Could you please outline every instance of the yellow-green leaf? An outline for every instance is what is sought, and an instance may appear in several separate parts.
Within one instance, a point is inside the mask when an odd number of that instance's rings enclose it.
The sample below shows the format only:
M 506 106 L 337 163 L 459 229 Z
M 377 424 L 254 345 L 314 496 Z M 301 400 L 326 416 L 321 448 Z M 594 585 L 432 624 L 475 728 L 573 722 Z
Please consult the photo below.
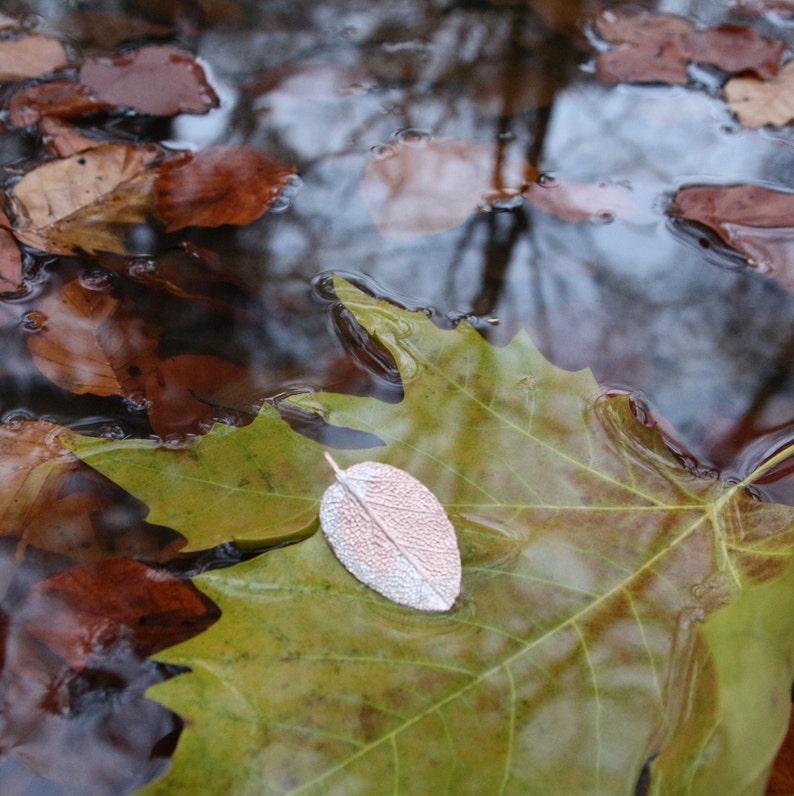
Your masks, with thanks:
M 456 528 L 463 562 L 462 594 L 451 612 L 430 615 L 392 604 L 354 579 L 338 564 L 321 536 L 197 580 L 222 609 L 222 618 L 211 630 L 162 656 L 193 671 L 157 687 L 152 694 L 187 720 L 170 775 L 151 792 L 219 792 L 273 794 L 633 794 L 640 778 L 650 776 L 652 793 L 715 793 L 703 784 L 714 771 L 740 795 L 760 793 L 789 711 L 784 695 L 792 677 L 792 601 L 783 598 L 794 535 L 794 509 L 758 502 L 745 488 L 691 475 L 671 455 L 657 430 L 637 422 L 625 396 L 603 397 L 589 372 L 567 373 L 547 363 L 523 333 L 504 348 L 493 348 L 465 323 L 453 331 L 439 331 L 425 315 L 396 309 L 337 280 L 337 293 L 356 317 L 394 356 L 404 382 L 405 399 L 397 405 L 353 396 L 314 394 L 292 399 L 331 423 L 376 434 L 386 445 L 363 451 L 334 453 L 343 468 L 363 459 L 385 461 L 418 477 L 438 497 Z M 288 430 L 269 448 L 267 435 L 276 428 L 266 414 L 246 430 L 221 429 L 186 452 L 111 449 L 92 454 L 92 442 L 76 446 L 80 455 L 151 504 L 156 522 L 167 516 L 196 543 L 197 493 L 169 492 L 167 514 L 157 476 L 201 482 L 201 464 L 212 486 L 235 484 L 266 468 L 268 490 L 283 499 L 317 501 L 330 480 L 320 449 Z M 765 700 L 770 729 L 762 733 L 738 713 L 754 697 Z M 752 669 L 759 656 L 767 656 L 770 676 L 757 680 Z M 721 622 L 741 638 L 742 656 L 734 655 Z M 753 632 L 758 603 L 767 607 L 770 619 Z M 226 528 L 232 538 L 239 515 L 230 509 Z M 135 479 L 141 466 L 151 470 L 145 485 Z

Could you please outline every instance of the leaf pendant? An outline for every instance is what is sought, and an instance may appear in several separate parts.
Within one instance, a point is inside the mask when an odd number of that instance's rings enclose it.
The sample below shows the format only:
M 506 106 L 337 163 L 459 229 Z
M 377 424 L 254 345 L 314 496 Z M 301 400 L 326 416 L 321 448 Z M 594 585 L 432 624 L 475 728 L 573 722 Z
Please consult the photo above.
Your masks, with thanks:
M 323 531 L 336 556 L 346 569 L 360 581 L 394 602 L 424 611 L 445 611 L 451 608 L 460 592 L 461 562 L 455 531 L 439 501 L 425 485 L 402 469 L 376 462 L 362 462 L 342 471 L 326 451 L 325 456 L 335 471 L 337 481 L 324 492 L 320 507 L 320 520 Z

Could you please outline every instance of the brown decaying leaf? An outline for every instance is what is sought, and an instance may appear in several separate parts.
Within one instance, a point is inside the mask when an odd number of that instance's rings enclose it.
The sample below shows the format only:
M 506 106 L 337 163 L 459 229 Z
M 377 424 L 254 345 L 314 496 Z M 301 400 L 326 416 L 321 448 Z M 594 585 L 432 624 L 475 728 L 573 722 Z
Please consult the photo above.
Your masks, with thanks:
M 6 39 L 0 42 L 0 81 L 11 81 L 42 76 L 68 64 L 68 60 L 63 46 L 57 39 L 38 34 L 33 34 L 16 39 Z
M 217 405 L 213 399 L 216 393 L 227 385 L 242 379 L 248 374 L 246 369 L 213 356 L 184 354 L 162 361 L 147 376 L 144 387 L 146 398 L 150 405 L 149 420 L 154 432 L 163 438 L 209 432 L 212 423 L 229 415 L 233 410 Z
M 750 128 L 757 128 L 767 125 L 783 125 L 794 119 L 794 60 L 785 65 L 774 79 L 765 82 L 748 76 L 731 79 L 725 86 L 725 94 L 732 111 L 736 113 L 743 126 Z
M 137 50 L 113 57 L 102 57 L 86 60 L 80 69 L 80 82 L 92 90 L 100 100 L 121 107 L 129 107 L 146 114 L 172 116 L 185 112 L 202 113 L 218 105 L 219 99 L 207 80 L 203 69 L 193 57 L 183 52 L 167 46 L 148 46 Z
M 11 124 L 16 127 L 25 127 L 35 123 L 44 116 L 51 116 L 62 118 L 72 118 L 107 110 L 113 106 L 97 99 L 87 87 L 75 80 L 60 80 L 24 87 L 13 94 L 9 102 L 9 113 Z
M 0 209 L 0 292 L 18 291 L 22 284 L 22 260 L 20 251 L 15 239 L 10 230 L 10 222 L 4 212 Z
M 10 196 L 16 217 L 14 233 L 19 240 L 42 250 L 58 254 L 103 251 L 125 253 L 124 235 L 130 224 L 144 222 L 153 211 L 155 203 L 154 186 L 155 172 L 143 169 L 160 154 L 152 145 L 105 144 L 70 157 L 46 162 L 27 173 L 11 192 Z
M 769 189 L 754 185 L 741 184 L 729 186 L 690 186 L 680 189 L 675 195 L 668 209 L 669 215 L 702 224 L 712 230 L 729 246 L 746 256 L 751 264 L 775 279 L 790 291 L 794 292 L 794 194 Z
M 779 71 L 781 58 L 787 49 L 784 42 L 764 37 L 752 28 L 729 25 L 723 25 L 709 29 L 697 29 L 687 20 L 672 15 L 641 11 L 626 11 L 606 10 L 596 19 L 596 28 L 603 38 L 618 47 L 597 56 L 596 69 L 602 82 L 657 82 L 684 84 L 688 81 L 687 66 L 692 62 L 712 65 L 728 73 L 753 72 L 763 78 L 773 78 Z
M 145 374 L 156 364 L 155 349 L 157 344 L 142 332 L 143 323 L 140 319 L 116 317 L 120 302 L 107 291 L 88 288 L 79 279 L 64 285 L 58 293 L 43 300 L 34 314 L 40 327 L 28 337 L 28 346 L 39 370 L 52 381 L 67 390 L 80 394 L 141 396 Z
M 624 218 L 637 215 L 641 210 L 633 200 L 628 189 L 616 185 L 583 183 L 565 180 L 555 180 L 548 183 L 534 183 L 525 190 L 523 195 L 535 208 L 570 222 L 608 221 L 614 218 Z
M 121 558 L 74 567 L 33 586 L 20 618 L 25 629 L 59 656 L 74 670 L 79 671 L 107 654 L 107 648 L 130 645 L 140 657 L 147 656 L 193 636 L 199 624 L 208 625 L 217 612 L 211 602 L 192 585 L 133 561 Z
M 279 164 L 254 148 L 217 146 L 204 149 L 192 156 L 186 154 L 174 165 L 164 164 L 156 181 L 158 196 L 157 207 L 159 214 L 167 224 L 167 232 L 190 226 L 216 227 L 225 224 L 246 225 L 257 219 L 267 211 L 295 173 L 295 168 Z

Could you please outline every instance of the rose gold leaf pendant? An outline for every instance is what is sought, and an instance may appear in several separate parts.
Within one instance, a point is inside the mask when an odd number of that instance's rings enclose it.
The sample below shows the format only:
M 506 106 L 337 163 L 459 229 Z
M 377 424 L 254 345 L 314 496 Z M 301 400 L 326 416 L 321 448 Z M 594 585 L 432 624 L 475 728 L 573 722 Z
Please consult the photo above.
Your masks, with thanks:
M 439 501 L 427 487 L 405 471 L 389 465 L 375 462 L 362 462 L 342 471 L 326 451 L 325 456 L 335 471 L 337 481 L 324 492 L 320 508 L 320 520 L 323 531 L 336 556 L 346 569 L 360 581 L 394 602 L 424 611 L 445 611 L 451 608 L 460 592 L 461 562 L 455 531 Z

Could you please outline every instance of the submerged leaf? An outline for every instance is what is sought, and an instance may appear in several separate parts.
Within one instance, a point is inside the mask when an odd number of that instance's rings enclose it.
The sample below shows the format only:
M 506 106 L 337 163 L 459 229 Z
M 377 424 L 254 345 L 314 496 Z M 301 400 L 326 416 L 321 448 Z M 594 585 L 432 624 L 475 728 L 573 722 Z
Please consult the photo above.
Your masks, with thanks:
M 451 608 L 460 591 L 461 566 L 455 531 L 438 500 L 423 484 L 403 470 L 378 462 L 363 462 L 341 471 L 327 452 L 326 457 L 336 473 L 336 482 L 325 491 L 320 507 L 320 522 L 326 537 L 340 562 L 359 580 L 394 602 L 421 610 L 445 611 Z

